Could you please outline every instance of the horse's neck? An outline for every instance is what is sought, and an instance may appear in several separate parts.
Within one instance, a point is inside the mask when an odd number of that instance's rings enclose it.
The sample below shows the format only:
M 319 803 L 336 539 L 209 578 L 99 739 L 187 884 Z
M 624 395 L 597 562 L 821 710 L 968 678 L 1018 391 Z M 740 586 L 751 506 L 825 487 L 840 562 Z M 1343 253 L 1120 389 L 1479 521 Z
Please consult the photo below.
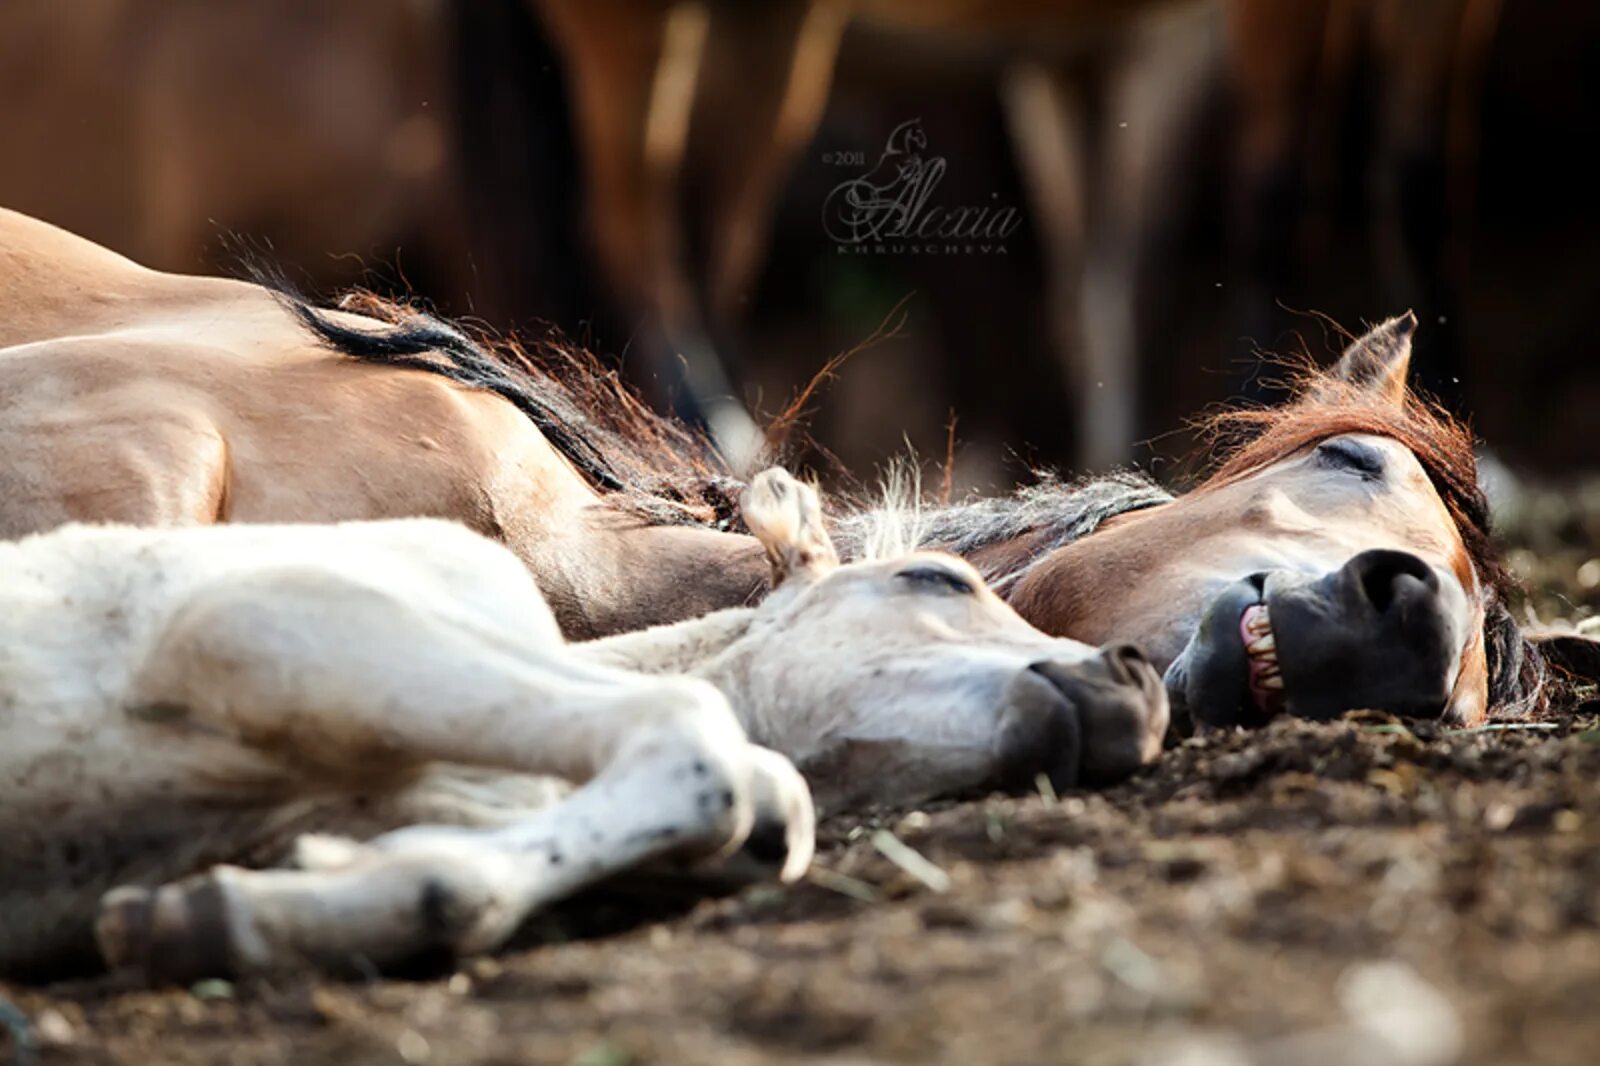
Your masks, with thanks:
M 756 613 L 752 608 L 729 608 L 688 620 L 572 645 L 570 649 L 591 663 L 648 674 L 713 674 L 719 657 L 748 632 Z

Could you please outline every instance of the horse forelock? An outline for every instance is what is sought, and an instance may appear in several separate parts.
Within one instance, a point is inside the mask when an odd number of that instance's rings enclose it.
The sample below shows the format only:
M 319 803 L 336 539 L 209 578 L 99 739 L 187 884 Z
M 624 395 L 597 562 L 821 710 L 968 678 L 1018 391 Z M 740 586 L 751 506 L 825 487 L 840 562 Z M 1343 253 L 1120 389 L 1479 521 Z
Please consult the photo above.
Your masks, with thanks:
M 1504 711 L 1538 711 L 1546 702 L 1546 672 L 1539 654 L 1516 623 L 1507 606 L 1518 586 L 1494 540 L 1489 505 L 1478 478 L 1474 439 L 1469 426 L 1429 399 L 1410 393 L 1398 404 L 1362 386 L 1314 370 L 1299 374 L 1299 398 L 1279 407 L 1236 408 L 1209 416 L 1199 426 L 1214 442 L 1215 467 L 1194 491 L 1203 492 L 1246 479 L 1267 467 L 1332 437 L 1354 433 L 1382 436 L 1399 442 L 1415 456 L 1451 517 L 1482 588 L 1485 608 L 1484 632 L 1491 705 Z

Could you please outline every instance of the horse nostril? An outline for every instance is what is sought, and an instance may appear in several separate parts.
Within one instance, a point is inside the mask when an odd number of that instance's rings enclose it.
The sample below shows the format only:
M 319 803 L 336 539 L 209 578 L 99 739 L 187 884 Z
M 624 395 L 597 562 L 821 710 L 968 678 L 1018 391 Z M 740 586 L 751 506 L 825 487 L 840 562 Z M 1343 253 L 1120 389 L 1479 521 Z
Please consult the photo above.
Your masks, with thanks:
M 1149 667 L 1149 661 L 1137 646 L 1126 643 L 1107 645 L 1101 652 L 1102 659 L 1107 663 L 1114 680 L 1129 684 L 1138 684 L 1141 667 Z
M 1047 659 L 1033 662 L 1026 668 L 1030 673 L 1037 674 L 1059 688 L 1059 680 L 1063 674 L 1070 674 L 1072 666 L 1052 660 Z
M 1346 564 L 1345 569 L 1355 580 L 1365 599 L 1381 614 L 1387 612 L 1395 598 L 1401 578 L 1411 578 L 1421 583 L 1431 591 L 1437 591 L 1438 581 L 1431 567 L 1417 556 L 1403 551 L 1376 549 L 1360 553 Z

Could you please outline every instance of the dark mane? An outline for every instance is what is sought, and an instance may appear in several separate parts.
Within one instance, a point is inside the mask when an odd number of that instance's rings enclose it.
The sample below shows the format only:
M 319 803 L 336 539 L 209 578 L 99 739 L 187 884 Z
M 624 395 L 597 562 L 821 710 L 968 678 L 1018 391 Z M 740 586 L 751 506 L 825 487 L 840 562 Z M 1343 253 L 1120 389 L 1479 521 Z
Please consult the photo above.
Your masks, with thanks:
M 1044 534 L 1031 558 L 1018 567 L 1004 572 L 989 570 L 983 576 L 1000 590 L 1056 549 L 1094 533 L 1106 520 L 1121 514 L 1171 501 L 1173 494 L 1141 471 L 1119 471 L 1069 482 L 1049 471 L 1034 471 L 1035 481 L 1003 496 L 976 498 L 951 504 L 931 505 L 919 499 L 890 499 L 865 502 L 839 518 L 831 531 L 843 558 L 875 554 L 874 545 L 887 542 L 893 550 L 932 548 L 966 556 L 983 548 L 1034 533 Z
M 411 369 L 439 375 L 464 386 L 496 393 L 521 411 L 565 459 L 617 509 L 656 525 L 680 524 L 729 529 L 738 527 L 738 495 L 743 485 L 732 477 L 707 437 L 674 420 L 655 413 L 619 377 L 590 354 L 550 336 L 530 344 L 469 333 L 424 311 L 357 290 L 339 302 L 339 310 L 366 316 L 372 324 L 352 325 L 310 303 L 269 276 L 255 278 L 270 289 L 309 332 L 332 351 L 370 364 Z
M 1336 435 L 1361 433 L 1393 438 L 1413 453 L 1448 510 L 1483 586 L 1486 598 L 1485 639 L 1491 707 L 1510 712 L 1539 710 L 1545 705 L 1547 673 L 1542 657 L 1522 633 L 1508 606 L 1517 585 L 1494 542 L 1488 501 L 1479 483 L 1471 428 L 1431 401 L 1408 392 L 1402 404 L 1393 404 L 1370 389 L 1309 368 L 1297 372 L 1298 399 L 1288 405 L 1270 408 L 1238 408 L 1213 415 L 1201 425 L 1214 440 L 1220 462 L 1195 491 L 1202 492 L 1244 479 L 1272 464 Z

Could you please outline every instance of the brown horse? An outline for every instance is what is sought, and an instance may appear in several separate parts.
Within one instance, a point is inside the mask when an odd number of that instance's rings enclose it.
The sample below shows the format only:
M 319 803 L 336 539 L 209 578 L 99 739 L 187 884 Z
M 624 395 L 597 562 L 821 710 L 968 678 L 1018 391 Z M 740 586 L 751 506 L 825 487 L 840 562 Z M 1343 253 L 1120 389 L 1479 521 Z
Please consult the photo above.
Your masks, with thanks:
M 576 356 L 556 350 L 503 357 L 440 320 L 371 299 L 328 312 L 248 283 L 159 274 L 22 215 L 0 213 L 0 535 L 14 537 L 77 519 L 160 525 L 232 521 L 321 521 L 413 515 L 453 517 L 506 543 L 532 570 L 567 634 L 585 638 L 682 618 L 760 597 L 768 579 L 760 545 L 736 529 L 730 484 L 698 438 L 650 414 Z M 1229 417 L 1244 441 L 1195 491 L 1175 499 L 1151 482 L 1126 475 L 1069 486 L 1048 482 L 1004 499 L 977 501 L 928 514 L 920 542 L 967 554 L 1026 618 L 1052 634 L 1141 644 L 1164 674 L 1174 702 L 1201 723 L 1257 723 L 1278 712 L 1320 717 L 1361 706 L 1476 723 L 1493 707 L 1532 707 L 1542 700 L 1541 667 L 1505 607 L 1506 577 L 1493 553 L 1468 432 L 1407 391 L 1413 318 L 1390 319 L 1351 345 L 1332 372 L 1310 375 L 1294 404 Z M 838 518 L 838 540 L 847 555 L 879 532 L 885 513 L 869 509 Z
M 995 537 L 958 508 L 937 524 L 931 540 L 967 553 L 1023 615 L 1042 628 L 1095 642 L 1112 633 L 1141 645 L 1163 671 L 1177 712 L 1211 724 L 1259 724 L 1280 711 L 1322 719 L 1352 708 L 1376 708 L 1463 723 L 1479 722 L 1490 708 L 1532 707 L 1541 703 L 1543 669 L 1505 607 L 1510 579 L 1490 546 L 1487 503 L 1478 486 L 1471 436 L 1464 427 L 1410 392 L 1406 382 L 1415 317 L 1389 319 L 1352 343 L 1330 373 L 1306 372 L 1296 401 L 1280 408 L 1219 415 L 1216 428 L 1231 432 L 1234 448 L 1207 479 L 1183 497 L 1160 499 L 1134 479 L 1028 492 L 1017 502 L 1048 511 L 1054 493 L 1070 515 L 1073 496 L 1117 486 L 1105 517 L 1087 528 L 1031 518 Z

